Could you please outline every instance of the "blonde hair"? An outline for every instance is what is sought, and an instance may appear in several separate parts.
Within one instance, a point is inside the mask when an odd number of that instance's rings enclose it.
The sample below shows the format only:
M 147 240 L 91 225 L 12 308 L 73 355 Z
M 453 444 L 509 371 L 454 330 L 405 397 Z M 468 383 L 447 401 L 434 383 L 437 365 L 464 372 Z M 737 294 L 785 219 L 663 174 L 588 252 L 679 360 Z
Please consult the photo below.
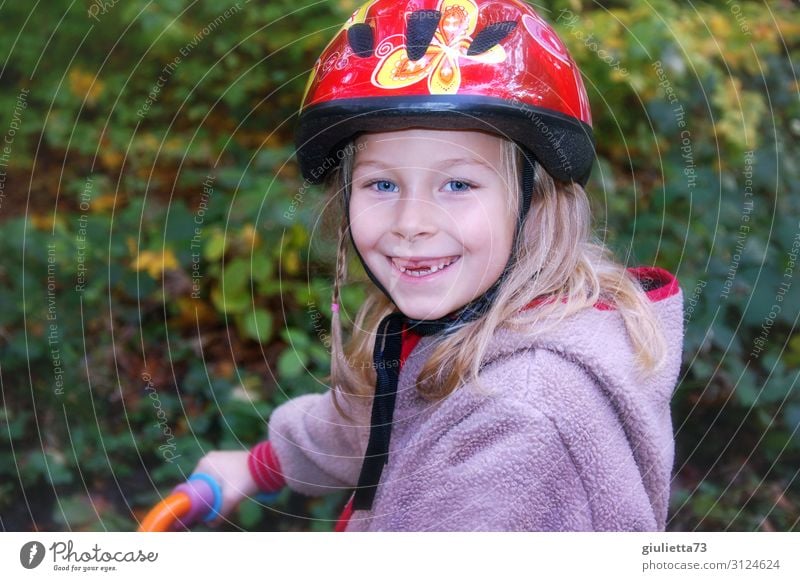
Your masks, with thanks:
M 428 400 L 435 400 L 446 396 L 465 383 L 473 382 L 477 385 L 483 357 L 496 330 L 502 328 L 520 332 L 530 337 L 540 336 L 563 319 L 601 301 L 613 306 L 622 316 L 632 343 L 640 373 L 653 373 L 663 364 L 666 347 L 655 313 L 640 285 L 592 234 L 590 203 L 585 190 L 578 184 L 557 182 L 537 164 L 532 203 L 521 232 L 514 264 L 501 284 L 492 306 L 483 316 L 438 340 L 417 379 L 417 391 Z M 354 318 L 352 335 L 345 344 L 339 312 L 333 312 L 331 339 L 331 385 L 336 393 L 372 397 L 376 376 L 373 364 L 373 348 L 378 325 L 385 316 L 397 310 L 394 304 L 373 285 Z M 351 181 L 354 152 L 348 147 L 349 152 L 328 180 L 328 194 L 340 209 L 336 269 L 332 301 L 340 303 L 340 288 L 346 283 L 350 241 L 344 207 L 345 193 Z M 502 171 L 509 187 L 509 204 L 519 204 L 521 153 L 514 143 L 504 140 Z M 526 309 L 532 301 L 546 297 L 534 307 Z

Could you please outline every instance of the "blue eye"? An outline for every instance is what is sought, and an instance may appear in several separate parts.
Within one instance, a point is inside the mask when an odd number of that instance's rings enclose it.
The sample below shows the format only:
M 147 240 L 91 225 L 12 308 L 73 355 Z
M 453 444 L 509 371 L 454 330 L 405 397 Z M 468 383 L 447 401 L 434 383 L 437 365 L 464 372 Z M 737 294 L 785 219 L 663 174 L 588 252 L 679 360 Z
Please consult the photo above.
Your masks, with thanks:
M 385 193 L 389 193 L 397 191 L 397 186 L 392 182 L 388 180 L 377 180 L 369 185 L 379 192 Z
M 470 183 L 460 180 L 452 180 L 447 183 L 445 188 L 447 191 L 458 192 L 467 192 L 473 187 Z

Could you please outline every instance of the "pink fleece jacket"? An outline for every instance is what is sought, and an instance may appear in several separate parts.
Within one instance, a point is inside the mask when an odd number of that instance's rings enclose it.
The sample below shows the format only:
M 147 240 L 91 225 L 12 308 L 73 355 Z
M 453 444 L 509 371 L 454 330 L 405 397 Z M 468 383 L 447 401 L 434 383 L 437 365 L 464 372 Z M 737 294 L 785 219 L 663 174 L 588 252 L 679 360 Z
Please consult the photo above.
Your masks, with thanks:
M 533 340 L 507 330 L 498 331 L 485 356 L 481 380 L 489 393 L 481 393 L 468 383 L 440 402 L 431 403 L 418 396 L 414 384 L 436 338 L 427 336 L 418 341 L 401 369 L 389 455 L 371 511 L 354 511 L 347 525 L 347 531 L 583 531 L 598 530 L 639 531 L 664 530 L 667 514 L 674 447 L 669 403 L 679 374 L 683 336 L 682 294 L 675 278 L 659 268 L 630 269 L 640 278 L 662 322 L 668 345 L 667 363 L 655 374 L 643 380 L 636 375 L 632 347 L 619 312 L 601 305 L 572 316 L 547 335 Z M 369 433 L 369 406 L 351 399 L 343 401 L 354 419 L 347 422 L 334 408 L 330 393 L 299 396 L 275 409 L 270 421 L 269 438 L 288 486 L 299 492 L 316 496 L 356 485 Z

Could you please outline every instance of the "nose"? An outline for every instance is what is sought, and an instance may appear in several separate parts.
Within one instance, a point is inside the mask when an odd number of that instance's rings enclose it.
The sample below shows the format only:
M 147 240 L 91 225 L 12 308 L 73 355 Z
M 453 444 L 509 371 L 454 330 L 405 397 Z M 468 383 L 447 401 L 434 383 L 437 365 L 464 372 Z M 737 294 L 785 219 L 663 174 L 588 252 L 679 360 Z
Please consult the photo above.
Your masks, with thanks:
M 434 202 L 425 196 L 413 193 L 399 197 L 395 207 L 396 213 L 391 229 L 392 233 L 401 238 L 411 241 L 420 238 L 429 237 L 436 233 L 438 229 L 436 222 L 438 210 Z

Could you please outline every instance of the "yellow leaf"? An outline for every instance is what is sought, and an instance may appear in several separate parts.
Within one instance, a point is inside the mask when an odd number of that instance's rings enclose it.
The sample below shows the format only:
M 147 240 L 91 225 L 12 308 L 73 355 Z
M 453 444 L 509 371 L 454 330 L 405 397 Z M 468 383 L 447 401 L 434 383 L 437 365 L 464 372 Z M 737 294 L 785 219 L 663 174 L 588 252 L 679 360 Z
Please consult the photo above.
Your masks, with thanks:
M 730 36 L 732 28 L 730 19 L 726 16 L 716 12 L 711 15 L 709 21 L 710 29 L 713 36 L 721 43 Z
M 142 152 L 146 152 L 157 151 L 161 143 L 154 133 L 142 133 L 137 139 L 136 146 L 138 150 Z
M 726 139 L 728 143 L 735 145 L 742 149 L 753 149 L 757 147 L 759 139 L 757 130 L 760 121 L 767 112 L 767 106 L 762 96 L 756 92 L 743 90 L 741 80 L 731 77 L 730 82 L 721 84 L 717 86 L 712 96 L 712 102 L 719 109 L 720 113 L 715 122 L 714 131 L 718 137 Z
M 164 154 L 174 154 L 176 155 L 185 153 L 186 149 L 186 145 L 185 141 L 183 137 L 173 137 L 165 140 L 163 145 L 162 150 Z
M 260 237 L 255 227 L 250 224 L 248 224 L 243 227 L 241 234 L 241 239 L 245 249 L 257 248 L 260 243 Z
M 132 266 L 136 271 L 147 270 L 151 277 L 158 279 L 165 270 L 173 270 L 177 268 L 178 264 L 173 252 L 169 249 L 165 249 L 162 253 L 147 250 L 140 253 L 135 260 Z
M 786 353 L 785 360 L 785 364 L 793 366 L 796 368 L 800 363 L 800 335 L 796 335 L 790 340 L 789 344 L 789 348 Z
M 285 254 L 283 261 L 283 265 L 285 270 L 287 274 L 292 275 L 297 275 L 300 271 L 300 258 L 297 252 L 293 250 Z
M 63 217 L 52 213 L 42 214 L 43 215 L 33 214 L 30 217 L 31 225 L 36 229 L 41 231 L 50 232 L 54 230 L 58 226 L 64 226 L 65 221 Z
M 626 82 L 628 79 L 629 75 L 621 69 L 613 68 L 610 73 L 610 77 L 613 82 L 619 83 Z
M 794 21 L 779 19 L 776 23 L 777 25 L 779 36 L 786 39 L 796 38 L 800 36 L 800 21 Z M 774 30 L 768 25 L 759 28 L 766 28 L 771 32 L 766 32 L 762 30 L 758 31 L 767 38 L 773 38 L 776 36 Z
M 43 231 L 48 231 L 52 229 L 53 222 L 52 215 L 45 216 L 32 214 L 30 217 L 31 224 L 35 229 Z
M 112 194 L 106 194 L 96 198 L 92 200 L 91 205 L 91 211 L 97 213 L 105 211 L 114 207 L 116 197 Z
M 303 247 L 307 244 L 308 240 L 308 233 L 305 227 L 302 225 L 296 223 L 292 225 L 290 233 L 289 244 L 295 247 Z
M 179 311 L 177 323 L 189 328 L 195 328 L 197 324 L 209 324 L 216 321 L 216 314 L 212 307 L 203 300 L 186 297 L 179 297 L 176 302 Z
M 233 378 L 236 368 L 234 363 L 230 361 L 221 361 L 216 364 L 215 374 L 224 378 L 229 379 Z
M 69 77 L 70 90 L 75 96 L 85 100 L 88 105 L 93 106 L 103 91 L 105 84 L 94 75 L 78 68 L 70 70 Z
M 123 154 L 107 146 L 102 148 L 99 156 L 105 166 L 111 169 L 116 169 L 120 167 L 124 159 Z

